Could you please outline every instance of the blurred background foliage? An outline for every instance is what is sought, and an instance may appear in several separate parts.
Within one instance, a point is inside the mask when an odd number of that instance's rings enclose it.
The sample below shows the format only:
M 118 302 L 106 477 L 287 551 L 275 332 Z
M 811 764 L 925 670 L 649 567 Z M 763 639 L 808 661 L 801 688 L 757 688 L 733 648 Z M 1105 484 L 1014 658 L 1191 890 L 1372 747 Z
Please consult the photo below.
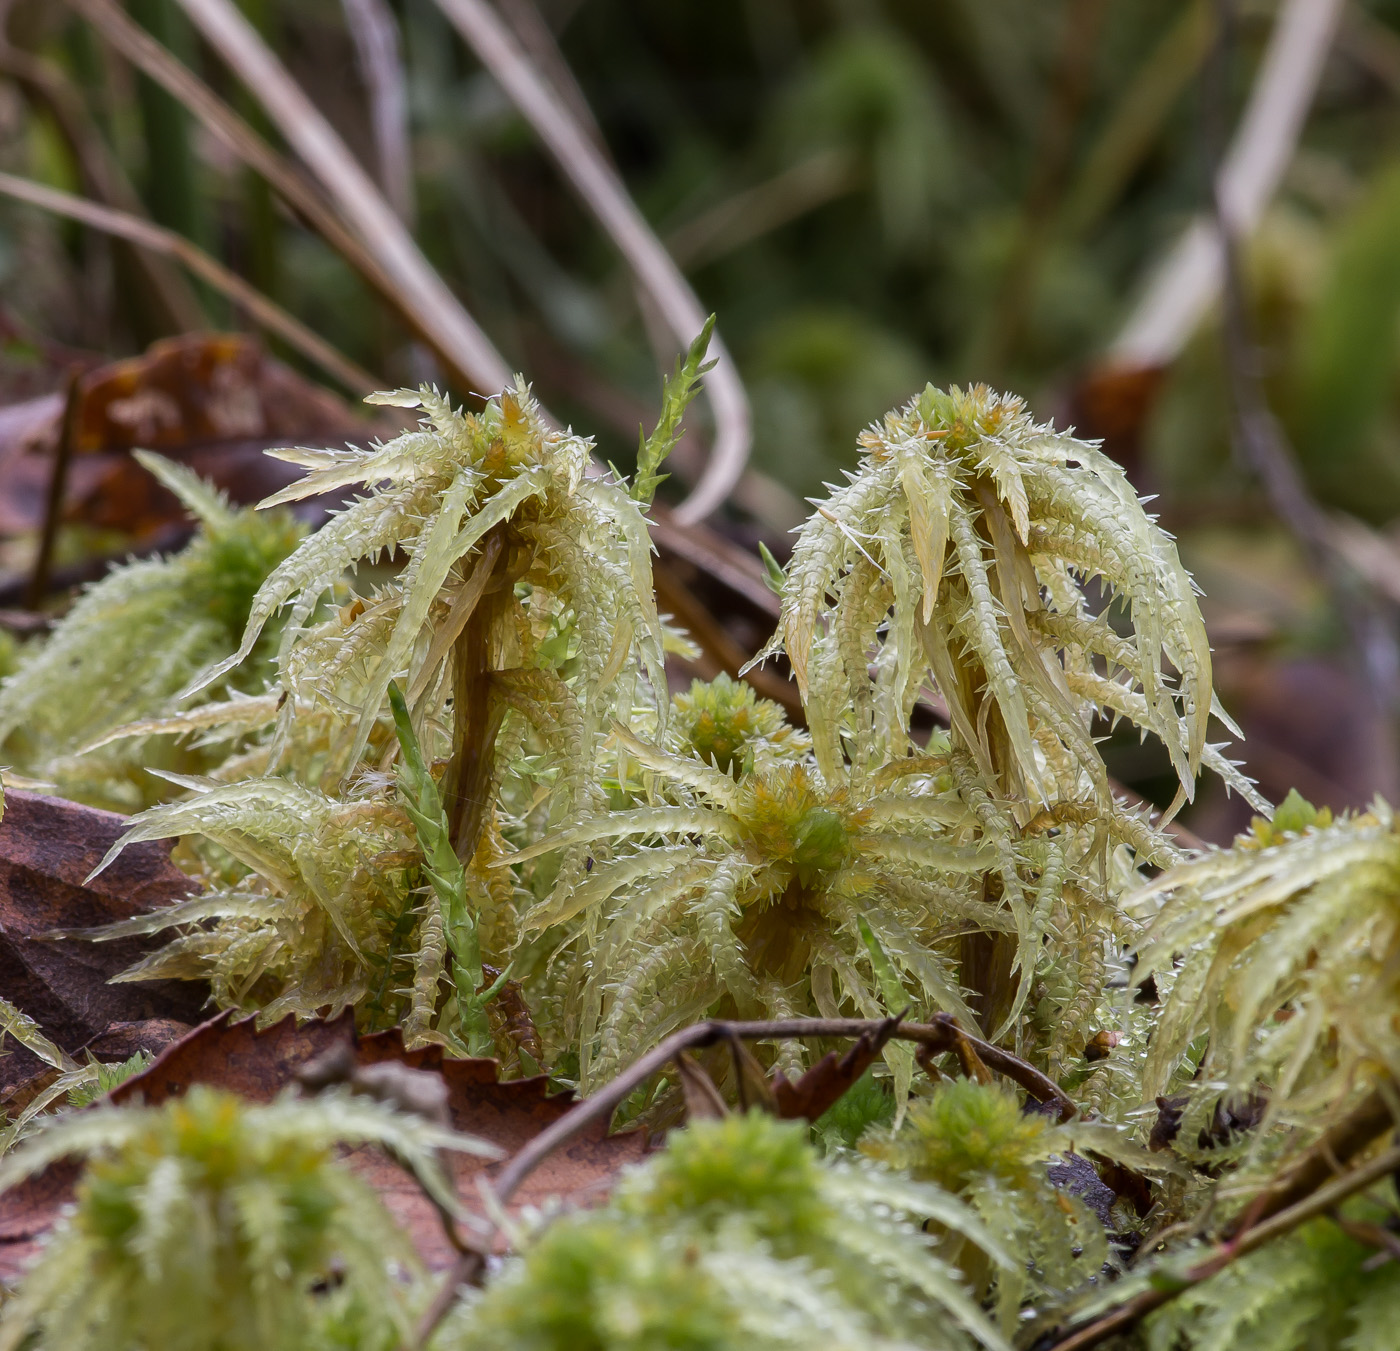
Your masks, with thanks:
M 1219 54 L 1219 5 L 1207 0 L 502 0 L 496 9 L 614 162 L 629 191 L 718 324 L 744 378 L 754 413 L 752 471 L 722 527 L 749 545 L 759 535 L 777 550 L 811 494 L 852 464 L 857 430 L 924 384 L 981 381 L 1023 392 L 1037 413 L 1102 436 L 1161 512 L 1202 584 L 1227 705 L 1245 722 L 1251 767 L 1274 798 L 1292 786 L 1339 807 L 1397 787 L 1390 696 L 1339 616 L 1336 580 L 1285 526 L 1231 442 L 1231 379 L 1214 310 L 1160 370 L 1116 372 L 1111 353 L 1155 266 L 1209 201 L 1208 73 Z M 598 437 L 601 456 L 627 467 L 675 351 L 610 242 L 434 0 L 239 0 L 241 8 L 380 185 L 428 257 L 513 367 L 525 371 L 555 414 Z M 1346 2 L 1306 122 L 1278 191 L 1244 246 L 1242 267 L 1261 383 L 1316 503 L 1360 530 L 1356 587 L 1369 590 L 1388 626 L 1400 581 L 1400 210 L 1400 0 Z M 210 252 L 387 384 L 445 379 L 434 359 L 320 234 L 60 0 L 9 0 L 0 63 L 0 170 L 93 196 L 83 154 L 107 161 L 133 186 L 134 207 Z M 0 202 L 0 288 L 7 335 L 0 375 L 7 402 L 61 387 L 71 353 L 123 356 L 191 323 L 159 302 L 129 253 L 81 226 Z M 130 0 L 127 12 L 276 143 L 273 126 L 172 0 Z M 1232 127 L 1251 90 L 1280 5 L 1244 2 L 1236 8 L 1217 110 Z M 1111 744 L 1115 772 L 1152 797 L 1170 772 L 1136 744 Z M 244 317 L 210 288 L 186 287 L 197 326 L 240 327 Z M 1242 823 L 1237 805 L 1204 801 L 1192 821 L 1217 839 Z

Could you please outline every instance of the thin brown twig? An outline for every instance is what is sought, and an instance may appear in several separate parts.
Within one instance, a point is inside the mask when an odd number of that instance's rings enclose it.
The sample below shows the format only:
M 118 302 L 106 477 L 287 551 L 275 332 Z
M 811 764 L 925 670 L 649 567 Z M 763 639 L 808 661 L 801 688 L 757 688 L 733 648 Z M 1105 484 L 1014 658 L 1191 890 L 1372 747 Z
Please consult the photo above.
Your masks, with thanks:
M 1239 1238 L 1219 1244 L 1209 1256 L 1163 1286 L 1148 1288 L 1084 1327 L 1074 1331 L 1053 1344 L 1048 1351 L 1084 1351 L 1129 1328 L 1139 1320 L 1225 1269 L 1236 1261 L 1313 1218 L 1327 1214 L 1342 1201 L 1385 1177 L 1400 1166 L 1400 1146 L 1389 1150 L 1276 1215 L 1244 1232 Z
M 1397 1126 L 1394 1083 L 1372 1091 L 1344 1118 L 1332 1127 L 1293 1164 L 1285 1175 L 1260 1194 L 1251 1205 L 1224 1230 L 1224 1237 L 1230 1238 L 1288 1208 L 1320 1186 L 1388 1130 Z
M 415 216 L 412 147 L 409 133 L 406 82 L 402 64 L 397 20 L 387 0 L 341 0 L 346 23 L 356 51 L 357 66 L 369 100 L 369 119 L 373 133 L 379 180 L 389 202 L 401 219 L 412 226 Z
M 780 704 L 794 723 L 805 726 L 806 714 L 794 684 L 764 667 L 753 667 L 740 676 L 740 670 L 745 666 L 749 656 L 705 605 L 675 573 L 666 559 L 659 559 L 653 568 L 658 602 L 675 616 L 714 664 L 732 678 L 745 680 L 762 696 Z
M 807 1040 L 869 1036 L 914 1042 L 925 1055 L 957 1050 L 960 1037 L 984 1065 L 1008 1077 L 1042 1103 L 1053 1103 L 1066 1121 L 1079 1112 L 1074 1102 L 1049 1078 L 1013 1054 L 964 1032 L 951 1015 L 937 1014 L 929 1023 L 905 1023 L 900 1016 L 888 1019 L 797 1019 L 747 1022 L 710 1020 L 674 1033 L 590 1097 L 581 1101 L 512 1156 L 490 1188 L 493 1209 L 499 1213 L 532 1173 L 557 1149 L 589 1126 L 609 1121 L 620 1104 L 640 1085 L 684 1053 L 712 1045 L 745 1040 Z M 454 1303 L 461 1288 L 478 1280 L 483 1270 L 489 1237 L 479 1247 L 461 1254 L 420 1323 L 413 1346 L 424 1347 Z
M 1035 293 L 1035 276 L 1048 243 L 1048 228 L 1062 196 L 1077 129 L 1089 91 L 1098 34 L 1107 10 L 1106 0 L 1072 0 L 1064 7 L 1059 54 L 1035 153 L 1030 183 L 1024 199 L 1011 257 L 1005 267 L 983 358 L 994 371 L 1001 369 L 1014 354 L 1025 329 L 1029 297 Z
M 320 235 L 438 355 L 451 370 L 448 354 L 438 351 L 431 334 L 424 332 L 413 309 L 409 308 L 373 252 L 345 224 L 325 200 L 284 157 L 272 148 L 245 120 L 164 47 L 130 19 L 114 0 L 65 0 L 71 7 L 96 28 L 113 48 L 178 101 L 240 161 L 264 179 L 290 209 Z
M 260 326 L 279 337 L 352 393 L 360 396 L 381 386 L 380 380 L 342 354 L 273 301 L 181 235 L 136 216 L 15 176 L 0 172 L 0 193 L 41 209 L 79 221 L 101 231 L 178 260 L 201 279 L 240 306 Z
M 1222 171 L 1211 176 L 1212 203 L 1223 274 L 1222 305 L 1225 364 L 1237 453 L 1260 482 L 1276 516 L 1297 539 L 1328 583 L 1348 629 L 1370 699 L 1374 735 L 1382 742 L 1385 779 L 1375 787 L 1390 796 L 1399 785 L 1390 718 L 1400 699 L 1400 650 L 1391 614 L 1337 546 L 1334 527 L 1310 491 L 1283 430 L 1271 408 L 1264 389 L 1239 258 L 1239 238 L 1245 224 Z M 1215 0 L 1218 23 L 1206 108 L 1208 125 L 1219 151 L 1234 21 L 1234 0 Z M 1319 7 L 1325 9 L 1330 0 L 1318 0 Z
M 857 157 L 847 149 L 827 148 L 784 169 L 772 177 L 731 195 L 670 230 L 664 238 L 670 252 L 680 265 L 692 269 L 711 262 L 761 238 L 813 210 L 862 187 L 865 180 Z
M 82 399 L 82 370 L 75 366 L 69 373 L 63 411 L 59 426 L 48 490 L 42 531 L 26 597 L 26 604 L 30 610 L 39 609 L 47 590 L 52 561 L 62 517 L 68 472 Z
M 1400 1237 L 1380 1225 L 1368 1222 L 1352 1220 L 1333 1209 L 1328 1217 L 1349 1237 L 1378 1250 L 1377 1254 L 1363 1263 L 1363 1270 L 1373 1269 L 1370 1264 L 1378 1257 L 1381 1261 L 1400 1259 Z
M 1265 213 L 1292 158 L 1319 82 L 1344 0 L 1286 0 L 1281 6 L 1245 110 L 1221 166 L 1220 185 L 1232 225 L 1241 235 L 1251 232 Z M 1209 213 L 1202 213 L 1158 266 L 1148 288 L 1110 348 L 1110 362 L 1129 368 L 1167 366 L 1181 351 L 1220 290 L 1223 271 L 1221 236 Z
M 31 100 L 47 111 L 73 159 L 85 195 L 137 216 L 145 216 L 144 206 L 120 164 L 98 132 L 78 91 L 58 67 L 48 60 L 8 44 L 0 34 L 0 74 L 14 80 Z M 174 333 L 201 328 L 207 321 L 194 290 L 166 259 L 139 248 L 131 249 L 131 260 L 146 283 L 149 302 L 155 306 L 161 325 Z

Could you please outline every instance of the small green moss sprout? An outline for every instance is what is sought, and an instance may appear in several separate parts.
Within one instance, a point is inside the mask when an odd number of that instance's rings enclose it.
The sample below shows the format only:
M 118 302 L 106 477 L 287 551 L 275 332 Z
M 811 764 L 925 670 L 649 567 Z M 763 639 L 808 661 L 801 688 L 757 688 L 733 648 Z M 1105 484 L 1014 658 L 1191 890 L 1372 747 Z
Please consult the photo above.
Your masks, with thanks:
M 275 641 L 247 647 L 235 662 L 228 657 L 238 644 L 259 586 L 300 543 L 305 529 L 286 512 L 238 509 L 186 468 L 142 451 L 136 457 L 163 485 L 173 491 L 199 524 L 194 538 L 177 554 L 122 564 L 86 591 L 46 640 L 29 644 L 21 653 L 17 669 L 0 686 L 0 748 L 14 766 L 30 776 L 54 782 L 66 796 L 124 810 L 143 807 L 165 795 L 166 786 L 144 771 L 149 766 L 186 773 L 207 772 L 228 750 L 163 755 L 146 740 L 105 745 L 108 734 L 129 723 L 173 713 L 182 687 L 211 664 L 220 663 L 219 689 L 226 696 L 263 692 Z
M 0 1187 L 8 1187 L 64 1157 L 87 1158 L 73 1210 L 53 1235 L 36 1265 L 0 1315 L 0 1347 L 91 1351 L 301 1351 L 347 1345 L 387 1350 L 408 1331 L 418 1293 L 416 1259 L 373 1191 L 332 1157 L 337 1143 L 366 1143 L 389 1149 L 445 1198 L 435 1153 L 438 1148 L 484 1148 L 364 1098 L 330 1095 L 312 1101 L 285 1096 L 255 1108 L 220 1090 L 197 1086 L 159 1108 L 102 1106 L 61 1117 L 0 1165 Z
M 803 759 L 811 744 L 805 734 L 792 727 L 782 709 L 772 701 L 758 697 L 751 686 L 722 673 L 709 682 L 694 680 L 688 692 L 674 695 L 670 742 L 672 749 L 689 754 L 729 775 L 751 769 L 757 761 L 785 761 L 796 763 Z
M 1000 1085 L 962 1079 L 937 1085 L 930 1097 L 913 1100 L 899 1128 L 875 1128 L 860 1143 L 860 1151 L 965 1199 L 1004 1247 L 1025 1259 L 1009 1268 L 990 1267 L 974 1249 L 964 1263 L 977 1283 L 990 1288 L 1001 1328 L 1009 1336 L 1019 1327 L 1022 1308 L 1032 1295 L 1039 1301 L 1061 1298 L 1095 1278 L 1111 1254 L 1103 1223 L 1073 1191 L 1054 1185 L 1048 1166 L 1057 1158 L 1074 1155 L 1076 1146 L 1094 1148 L 1136 1168 L 1154 1171 L 1147 1155 L 1104 1127 L 1062 1126 L 1032 1110 L 1025 1109 L 1017 1095 Z

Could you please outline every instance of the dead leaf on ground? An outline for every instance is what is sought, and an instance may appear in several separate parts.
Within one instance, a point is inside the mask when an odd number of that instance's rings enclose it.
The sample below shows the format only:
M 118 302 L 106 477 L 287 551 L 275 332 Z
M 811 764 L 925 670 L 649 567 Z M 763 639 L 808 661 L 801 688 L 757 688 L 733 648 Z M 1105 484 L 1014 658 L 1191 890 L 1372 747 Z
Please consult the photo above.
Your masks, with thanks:
M 198 1020 L 207 991 L 195 981 L 110 985 L 109 979 L 150 951 L 155 940 L 138 938 L 102 943 L 44 938 L 52 930 L 93 927 L 123 919 L 185 897 L 195 888 L 190 878 L 170 862 L 166 845 L 141 843 L 127 848 L 106 871 L 90 882 L 84 881 L 129 823 L 126 817 L 59 799 L 10 789 L 5 792 L 5 814 L 0 820 L 0 994 L 34 1020 L 55 1043 L 74 1056 L 90 1044 L 99 1059 L 123 1059 L 137 1049 L 158 1049 Z M 36 1055 L 8 1038 L 0 1055 L 0 1093 L 15 1088 L 48 1068 Z
M 291 1017 L 259 1032 L 252 1018 L 235 1022 L 227 1012 L 192 1031 L 111 1094 L 113 1103 L 141 1100 L 155 1106 L 199 1083 L 225 1088 L 255 1102 L 265 1102 L 296 1081 L 298 1070 L 341 1045 L 349 1045 L 362 1067 L 392 1061 L 443 1075 L 453 1128 L 489 1141 L 511 1155 L 567 1111 L 573 1100 L 570 1093 L 550 1093 L 547 1076 L 499 1082 L 496 1060 L 446 1058 L 438 1047 L 405 1052 L 398 1030 L 358 1038 L 350 1013 L 331 1021 L 313 1020 L 297 1026 Z M 608 1136 L 601 1125 L 564 1144 L 530 1178 L 511 1202 L 511 1212 L 561 1201 L 581 1206 L 604 1201 L 621 1167 L 639 1160 L 647 1150 L 644 1135 L 634 1131 Z M 52 1169 L 0 1197 L 0 1281 L 14 1281 L 34 1254 L 37 1242 L 71 1195 L 76 1168 Z M 379 1151 L 368 1147 L 348 1151 L 349 1166 L 376 1188 L 431 1270 L 450 1267 L 455 1253 L 444 1236 L 436 1212 L 411 1178 Z M 477 1176 L 490 1177 L 501 1165 L 454 1153 L 451 1166 L 458 1193 L 469 1208 L 480 1211 Z
M 346 402 L 266 355 L 254 339 L 241 334 L 189 334 L 157 342 L 142 356 L 100 366 L 81 376 L 63 519 L 146 538 L 167 525 L 185 523 L 184 508 L 130 457 L 132 448 L 152 449 L 186 464 L 224 489 L 238 503 L 254 502 L 286 485 L 301 471 L 263 455 L 267 447 L 303 443 L 326 444 L 365 439 L 371 428 Z M 52 394 L 0 411 L 0 536 L 32 533 L 42 524 L 65 398 Z

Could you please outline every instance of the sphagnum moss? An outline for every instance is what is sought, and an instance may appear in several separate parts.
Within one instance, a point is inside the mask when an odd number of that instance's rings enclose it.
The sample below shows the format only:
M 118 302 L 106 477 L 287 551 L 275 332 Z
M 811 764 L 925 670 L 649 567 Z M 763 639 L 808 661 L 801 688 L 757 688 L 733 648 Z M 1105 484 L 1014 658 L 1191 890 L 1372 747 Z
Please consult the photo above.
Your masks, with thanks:
M 178 780 L 192 795 L 137 820 L 127 838 L 185 835 L 200 852 L 207 893 L 126 927 L 181 930 L 139 973 L 211 976 L 218 1001 L 275 1015 L 354 1006 L 366 1026 L 405 1024 L 415 1040 L 484 1043 L 485 960 L 523 982 L 551 1061 L 592 1085 L 685 1020 L 710 1015 L 951 1013 L 1050 1073 L 1098 1115 L 1052 1127 L 991 1084 L 916 1084 L 909 1050 L 887 1047 L 890 1077 L 861 1080 L 871 1163 L 816 1160 L 796 1129 L 745 1118 L 693 1125 L 596 1215 L 559 1220 L 441 1334 L 446 1346 L 631 1346 L 999 1344 L 949 1262 L 969 1276 L 1005 1331 L 1095 1298 L 1106 1240 L 1098 1218 L 1047 1178 L 1048 1161 L 1092 1154 L 1153 1180 L 1153 1219 L 1169 1246 L 1129 1280 L 1181 1282 L 1179 1239 L 1214 1203 L 1234 1211 L 1366 1092 L 1395 1082 L 1400 993 L 1393 978 L 1395 837 L 1389 806 L 1335 820 L 1292 799 L 1232 848 L 1187 861 L 1157 819 L 1116 799 L 1094 739 L 1103 725 L 1125 720 L 1163 743 L 1188 801 L 1204 768 L 1268 811 L 1207 730 L 1218 708 L 1201 614 L 1174 546 L 1098 448 L 1033 420 L 1019 400 L 983 389 L 927 391 L 862 434 L 860 465 L 803 526 L 785 576 L 778 634 L 804 698 L 807 732 L 727 677 L 667 696 L 644 513 L 702 365 L 697 347 L 678 372 L 634 485 L 593 474 L 586 440 L 547 427 L 521 384 L 467 416 L 426 390 L 390 399 L 425 410 L 421 428 L 368 451 L 288 453 L 312 472 L 282 498 L 360 482 L 367 492 L 277 565 L 248 601 L 251 571 L 229 570 L 238 604 L 201 617 L 228 638 L 232 612 L 249 614 L 238 650 L 190 683 L 232 680 L 232 694 L 207 706 L 142 714 L 127 740 L 183 731 L 236 743 L 206 777 Z M 1361 1270 L 1320 1220 L 1288 1244 L 1256 1253 L 1227 1280 L 1192 1286 L 1192 1322 L 1163 1316 L 1148 1328 L 1154 1346 L 1214 1346 L 1243 1329 L 1273 1351 L 1300 1351 L 1330 1328 L 1367 1351 L 1383 1341 L 1394 1285 Z M 1267 1105 L 1259 1126 L 1206 1158 L 1185 1136 L 1225 1092 Z M 1163 1088 L 1188 1095 L 1180 1140 L 1149 1157 L 1136 1147 Z M 1356 1317 L 1317 1302 L 1324 1264 L 1337 1260 L 1359 1294 Z M 1341 1213 L 1349 1240 L 1394 1212 L 1393 1196 L 1377 1188 Z M 38 1271 L 16 1304 L 39 1320 L 71 1307 Z M 270 682 L 247 684 L 260 634 L 287 607 Z M 393 549 L 406 561 L 357 594 L 345 569 Z M 911 712 L 921 697 L 946 704 L 950 728 L 918 741 Z M 1265 1327 L 1256 1314 L 1273 1300 L 1290 1312 Z M 853 1127 L 824 1133 L 836 1156 Z M 1108 1059 L 1084 1058 L 1091 1031 Z
M 440 1147 L 494 1150 L 367 1100 L 338 1094 L 311 1101 L 286 1096 L 257 1108 L 230 1094 L 200 1085 L 159 1108 L 102 1106 L 58 1120 L 0 1166 L 0 1186 L 9 1186 L 62 1158 L 87 1159 L 73 1207 L 0 1317 L 0 1346 L 9 1351 L 22 1345 L 53 1351 L 301 1351 L 349 1344 L 388 1351 L 412 1326 L 411 1283 L 418 1260 L 372 1190 L 332 1157 L 337 1143 L 370 1143 L 390 1150 L 440 1194 L 446 1195 L 436 1153 Z

